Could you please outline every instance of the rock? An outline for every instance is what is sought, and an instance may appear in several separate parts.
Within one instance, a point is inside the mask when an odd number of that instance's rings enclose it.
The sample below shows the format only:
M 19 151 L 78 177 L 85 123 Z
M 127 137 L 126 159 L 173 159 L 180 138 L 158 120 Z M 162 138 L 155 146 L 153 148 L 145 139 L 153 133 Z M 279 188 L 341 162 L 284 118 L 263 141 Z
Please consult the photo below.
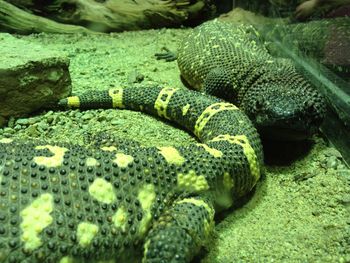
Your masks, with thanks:
M 18 124 L 14 126 L 14 130 L 17 131 L 21 130 L 22 128 L 22 126 Z
M 122 126 L 124 122 L 121 120 L 117 119 L 113 119 L 113 121 L 112 119 L 110 123 L 115 126 L 119 126 L 117 125 Z
M 24 125 L 25 126 L 29 125 L 29 120 L 26 118 L 19 118 L 21 119 L 17 119 L 16 124 L 20 125 Z
M 40 134 L 38 130 L 37 129 L 37 125 L 32 125 L 27 128 L 27 132 L 30 137 L 38 137 Z
M 13 128 L 15 124 L 15 118 L 11 116 L 8 121 L 7 125 L 9 128 Z
M 83 114 L 81 118 L 83 120 L 89 120 L 93 118 L 95 116 L 91 113 L 87 112 L 88 113 Z
M 14 37 L 9 34 L 0 34 L 0 54 L 1 58 L 0 65 L 0 116 L 5 119 L 11 117 L 22 117 L 28 114 L 60 99 L 67 96 L 71 93 L 71 81 L 68 69 L 69 61 L 62 53 L 52 51 L 44 47 Z
M 277 18 L 272 18 L 266 17 L 244 9 L 238 7 L 236 8 L 235 8 L 231 11 L 227 13 L 220 15 L 218 19 L 222 21 L 239 24 L 247 24 L 260 25 L 273 23 L 280 22 L 278 23 L 283 23 L 287 21 L 287 19 Z
M 48 130 L 49 126 L 46 122 L 39 122 L 37 128 L 40 132 L 42 132 Z
M 4 128 L 4 133 L 9 134 L 13 134 L 14 132 L 15 131 L 11 128 L 8 127 Z
M 130 84 L 137 83 L 141 83 L 144 79 L 144 75 L 136 70 L 134 70 L 130 72 L 128 76 L 128 83 Z
M 337 158 L 336 156 L 331 156 L 327 159 L 327 163 L 326 164 L 328 168 L 330 168 L 337 169 L 338 165 L 340 162 Z
M 54 121 L 54 117 L 52 116 L 48 116 L 47 119 L 46 119 L 48 124 L 50 124 Z

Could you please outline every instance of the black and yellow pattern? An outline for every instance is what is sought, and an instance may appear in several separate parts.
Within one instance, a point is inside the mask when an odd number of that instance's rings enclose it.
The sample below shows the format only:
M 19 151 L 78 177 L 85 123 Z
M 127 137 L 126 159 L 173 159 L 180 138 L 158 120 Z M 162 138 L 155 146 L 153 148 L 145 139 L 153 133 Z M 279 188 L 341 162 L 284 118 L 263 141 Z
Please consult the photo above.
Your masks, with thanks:
M 76 108 L 123 108 L 142 111 L 177 122 L 197 135 L 201 143 L 180 147 L 142 147 L 119 140 L 113 145 L 90 148 L 61 143 L 35 142 L 21 142 L 6 138 L 0 139 L 0 262 L 14 263 L 21 262 L 138 262 L 134 257 L 138 257 L 144 262 L 189 262 L 203 244 L 212 230 L 215 210 L 229 208 L 235 199 L 249 192 L 259 179 L 263 156 L 260 142 L 257 132 L 247 117 L 233 105 L 216 98 L 181 89 L 152 87 L 154 88 L 119 88 L 102 91 L 96 91 L 62 100 L 60 106 Z
M 317 131 L 324 117 L 326 105 L 324 99 L 296 69 L 290 60 L 272 57 L 265 47 L 262 38 L 253 26 L 231 24 L 214 20 L 203 24 L 193 30 L 182 42 L 178 50 L 177 61 L 182 76 L 191 87 L 204 92 L 224 99 L 235 104 L 245 112 L 262 134 L 273 139 L 304 139 Z M 158 54 L 158 58 L 162 58 L 162 54 Z

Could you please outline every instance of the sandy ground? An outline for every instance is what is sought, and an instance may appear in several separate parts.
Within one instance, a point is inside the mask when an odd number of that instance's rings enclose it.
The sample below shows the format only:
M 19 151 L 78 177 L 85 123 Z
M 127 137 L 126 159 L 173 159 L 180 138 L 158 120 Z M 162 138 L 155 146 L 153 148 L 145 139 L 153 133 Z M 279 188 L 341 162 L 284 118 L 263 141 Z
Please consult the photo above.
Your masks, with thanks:
M 314 137 L 306 153 L 294 155 L 295 145 L 287 145 L 282 149 L 272 151 L 266 155 L 276 164 L 275 155 L 289 159 L 288 163 L 267 166 L 265 174 L 250 197 L 242 204 L 218 216 L 216 231 L 200 257 L 196 258 L 194 262 L 213 263 L 246 262 L 350 262 L 350 172 L 343 163 L 340 154 L 334 149 L 328 146 L 321 137 Z M 78 94 L 89 89 L 104 89 L 115 86 L 128 84 L 143 79 L 142 84 L 151 83 L 159 83 L 174 87 L 184 87 L 180 80 L 176 62 L 168 63 L 154 60 L 154 54 L 164 46 L 176 51 L 176 46 L 188 29 L 164 29 L 96 36 L 72 35 L 56 35 L 42 34 L 27 36 L 21 38 L 64 52 L 71 58 L 70 70 L 73 84 L 73 93 Z M 86 135 L 104 132 L 128 139 L 135 139 L 146 145 L 175 145 L 192 143 L 194 139 L 191 135 L 157 119 L 137 112 L 112 110 L 91 110 L 82 112 L 76 110 L 64 112 L 43 112 L 24 119 L 10 121 L 9 127 L 0 130 L 0 136 L 47 138 L 58 140 L 76 142 L 83 144 Z

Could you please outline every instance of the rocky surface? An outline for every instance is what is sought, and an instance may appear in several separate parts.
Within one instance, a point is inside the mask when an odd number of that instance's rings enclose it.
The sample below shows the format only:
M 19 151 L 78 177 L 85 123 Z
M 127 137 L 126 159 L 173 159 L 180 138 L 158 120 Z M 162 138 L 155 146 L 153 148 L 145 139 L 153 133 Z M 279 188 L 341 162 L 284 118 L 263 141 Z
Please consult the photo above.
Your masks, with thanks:
M 19 39 L 8 34 L 0 34 L 0 44 L 1 48 L 0 53 L 0 104 L 1 102 L 0 115 L 4 123 L 6 118 L 24 116 L 40 108 L 56 101 L 60 98 L 67 96 L 71 91 L 71 83 L 69 71 L 69 60 L 62 52 L 54 51 L 42 45 Z

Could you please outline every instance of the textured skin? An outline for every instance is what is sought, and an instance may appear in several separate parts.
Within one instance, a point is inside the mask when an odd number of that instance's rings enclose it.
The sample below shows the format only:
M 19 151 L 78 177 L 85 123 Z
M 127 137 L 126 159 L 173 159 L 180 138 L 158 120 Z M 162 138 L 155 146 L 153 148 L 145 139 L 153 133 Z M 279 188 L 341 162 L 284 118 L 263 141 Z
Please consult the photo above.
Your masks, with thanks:
M 261 41 L 258 32 L 251 26 L 243 25 L 239 26 L 214 20 L 203 24 L 192 31 L 182 42 L 178 52 L 177 62 L 182 76 L 191 87 L 230 101 L 240 107 L 254 123 L 261 133 L 275 139 L 303 139 L 316 132 L 324 117 L 325 109 L 325 102 L 321 96 L 296 70 L 290 60 L 271 57 Z
M 89 148 L 62 143 L 13 141 L 6 138 L 0 139 L 0 262 L 61 262 L 140 262 L 132 257 L 139 256 L 144 263 L 189 262 L 206 240 L 214 225 L 213 219 L 215 211 L 230 207 L 235 199 L 249 192 L 259 179 L 263 156 L 258 134 L 249 119 L 233 105 L 216 98 L 185 90 L 153 87 L 149 88 L 118 88 L 105 91 L 91 92 L 79 97 L 71 97 L 60 102 L 61 106 L 88 108 L 122 108 L 138 110 L 174 121 L 196 134 L 201 143 L 180 147 L 142 147 L 135 143 L 124 142 L 120 140 L 108 140 L 108 144 Z

